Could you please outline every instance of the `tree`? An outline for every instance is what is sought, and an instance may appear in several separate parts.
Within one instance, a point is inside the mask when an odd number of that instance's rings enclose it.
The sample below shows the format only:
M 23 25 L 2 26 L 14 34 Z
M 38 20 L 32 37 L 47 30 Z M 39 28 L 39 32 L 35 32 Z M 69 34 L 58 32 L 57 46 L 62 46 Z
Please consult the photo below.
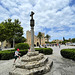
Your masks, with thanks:
M 6 31 L 4 26 L 1 22 L 0 27 L 0 40 L 1 42 L 5 40 L 6 39 L 6 35 L 4 34 Z
M 51 38 L 48 34 L 44 37 L 47 38 L 47 42 L 49 42 L 50 37 Z
M 13 40 L 13 49 L 15 45 L 15 39 L 18 35 L 19 37 L 23 35 L 23 29 L 20 24 L 22 23 L 17 19 L 18 20 L 15 19 L 13 23 L 13 25 L 14 25 L 12 34 Z
M 0 37 L 1 45 L 1 49 L 3 49 L 3 41 L 7 39 L 6 33 L 6 29 L 4 25 L 1 23 L 0 26 Z
M 63 36 L 63 41 L 65 41 L 65 38 Z
M 41 42 L 42 34 L 43 33 L 39 32 L 37 37 L 38 37 L 40 41 L 40 46 L 41 44 Z
M 18 35 L 15 39 L 15 44 L 22 43 L 26 42 L 28 40 L 22 36 L 20 38 Z M 10 46 L 13 46 L 13 38 L 10 38 L 6 41 L 10 41 L 8 42 L 12 45 Z
M 11 38 L 15 39 L 18 35 L 19 37 L 23 35 L 23 29 L 20 24 L 22 23 L 17 19 L 14 20 L 14 22 L 12 22 L 12 19 L 7 19 L 9 20 L 5 20 L 5 21 L 1 23 L 5 28 L 5 33 L 2 34 L 5 35 L 6 38 L 3 40 L 6 40 L 10 38 Z M 13 41 L 13 48 L 14 46 L 15 41 L 13 39 L 14 43 Z M 4 37 L 3 36 L 3 38 L 4 38 Z
M 72 38 L 72 42 L 75 43 L 75 38 Z
M 70 43 L 72 41 L 70 37 L 69 40 Z
M 14 39 L 16 39 L 16 41 L 14 42 L 19 43 L 23 43 L 27 41 L 28 40 L 24 37 L 22 36 Z

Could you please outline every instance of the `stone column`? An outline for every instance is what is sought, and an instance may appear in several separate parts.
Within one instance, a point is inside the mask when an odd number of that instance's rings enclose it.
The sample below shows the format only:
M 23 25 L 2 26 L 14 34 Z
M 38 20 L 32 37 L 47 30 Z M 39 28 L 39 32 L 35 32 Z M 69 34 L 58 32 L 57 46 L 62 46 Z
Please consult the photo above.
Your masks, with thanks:
M 32 11 L 30 16 L 31 16 L 30 24 L 31 28 L 31 52 L 34 52 L 35 51 L 34 46 L 34 19 L 33 18 L 34 12 Z
M 31 27 L 31 52 L 35 51 L 34 48 L 34 27 Z

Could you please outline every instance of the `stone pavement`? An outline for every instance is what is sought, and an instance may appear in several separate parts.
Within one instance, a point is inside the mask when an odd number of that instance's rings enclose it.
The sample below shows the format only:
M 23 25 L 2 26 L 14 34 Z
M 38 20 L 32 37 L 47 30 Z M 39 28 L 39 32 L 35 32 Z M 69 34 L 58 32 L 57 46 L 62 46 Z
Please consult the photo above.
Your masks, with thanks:
M 53 50 L 53 54 L 51 55 L 47 55 L 52 61 L 53 59 L 53 66 L 51 70 L 51 71 L 44 75 L 75 75 L 75 61 L 74 61 L 67 59 L 63 58 L 60 54 L 60 50 L 64 48 L 75 48 L 74 46 L 66 46 L 62 45 L 61 48 L 57 47 L 51 47 Z M 9 75 L 9 72 L 13 70 L 15 67 L 13 64 L 14 59 L 10 59 L 12 60 L 0 60 L 0 75 Z M 18 58 L 17 62 L 19 60 Z
M 9 70 L 10 72 L 13 68 L 14 67 L 13 62 L 15 60 L 0 60 L 0 75 L 9 75 Z
M 57 47 L 52 47 L 53 51 L 53 54 L 48 56 L 49 58 L 53 60 L 53 66 L 51 70 L 51 71 L 44 75 L 75 75 L 75 61 L 70 60 L 62 57 L 60 53 L 60 50 L 64 48 L 64 49 L 67 48 L 75 48 L 75 46 L 66 46 L 62 45 L 61 48 Z

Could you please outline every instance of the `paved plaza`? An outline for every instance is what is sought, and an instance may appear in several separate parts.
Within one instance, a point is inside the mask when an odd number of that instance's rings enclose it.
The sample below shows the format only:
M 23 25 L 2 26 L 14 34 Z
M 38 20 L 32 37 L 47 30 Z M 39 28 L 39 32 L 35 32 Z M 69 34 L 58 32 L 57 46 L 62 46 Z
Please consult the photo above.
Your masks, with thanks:
M 51 47 L 53 50 L 53 54 L 51 55 L 46 55 L 50 58 L 48 59 L 52 59 L 53 61 L 53 65 L 51 71 L 44 75 L 75 75 L 75 61 L 74 61 L 67 59 L 63 58 L 60 54 L 60 50 L 66 48 L 75 48 L 74 46 L 66 46 L 62 45 L 61 48 L 57 47 Z M 16 67 L 13 65 L 14 59 L 10 59 L 12 60 L 0 60 L 0 75 L 9 75 L 9 71 L 11 71 Z M 19 60 L 18 58 L 17 62 Z M 21 59 L 20 58 L 20 60 L 21 60 Z
M 53 51 L 53 54 L 48 56 L 49 58 L 53 60 L 53 66 L 50 72 L 44 75 L 75 75 L 75 61 L 74 61 L 67 59 L 63 58 L 60 53 L 60 50 L 64 48 L 64 49 L 67 48 L 75 48 L 74 46 L 66 46 L 62 45 L 61 48 L 57 47 L 52 47 Z

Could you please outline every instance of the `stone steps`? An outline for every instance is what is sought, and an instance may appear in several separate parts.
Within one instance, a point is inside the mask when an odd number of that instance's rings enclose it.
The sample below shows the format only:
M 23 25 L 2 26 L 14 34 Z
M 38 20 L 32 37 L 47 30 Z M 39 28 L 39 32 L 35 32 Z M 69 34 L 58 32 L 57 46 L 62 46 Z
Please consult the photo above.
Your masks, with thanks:
M 39 54 L 39 52 L 37 51 L 33 52 L 29 52 L 28 51 L 27 56 L 31 57 L 29 56 L 35 56 Z
M 51 61 L 47 62 L 47 64 L 41 67 L 36 68 L 29 70 L 24 69 L 20 68 L 16 68 L 13 72 L 9 72 L 10 75 L 37 75 L 44 74 L 50 71 L 51 67 L 53 63 L 54 62 Z
M 10 74 L 8 75 L 29 75 L 27 73 L 31 72 L 30 71 L 25 69 L 17 68 L 13 71 L 8 73 Z
M 21 61 L 26 62 L 37 61 L 41 60 L 44 56 L 41 52 L 40 54 L 37 54 L 39 55 L 28 57 L 30 56 L 26 56 L 21 59 Z
M 53 61 L 52 60 L 48 60 L 48 56 L 47 58 L 44 54 L 39 53 L 36 51 L 34 52 L 29 52 L 24 56 L 23 57 L 20 61 L 15 64 L 15 70 L 14 70 L 11 72 L 9 72 L 9 75 L 40 75 L 48 72 L 48 70 L 49 72 L 53 63 Z
M 16 68 L 17 68 L 30 69 L 40 67 L 44 66 L 45 64 L 48 60 L 48 59 L 45 55 L 44 58 L 38 61 L 39 62 L 35 61 L 22 64 L 18 63 L 17 65 L 16 63 Z

